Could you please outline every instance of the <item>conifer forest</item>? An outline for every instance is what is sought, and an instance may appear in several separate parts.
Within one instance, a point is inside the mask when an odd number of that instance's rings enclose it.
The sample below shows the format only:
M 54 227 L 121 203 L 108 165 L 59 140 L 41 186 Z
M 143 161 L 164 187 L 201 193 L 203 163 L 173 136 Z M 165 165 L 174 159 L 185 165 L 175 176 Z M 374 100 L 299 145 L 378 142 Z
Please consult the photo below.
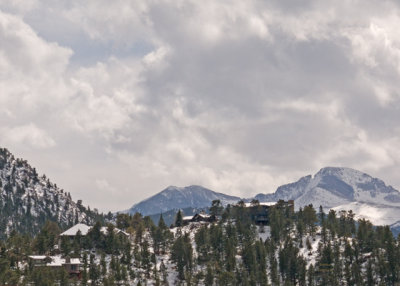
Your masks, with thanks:
M 268 222 L 257 225 L 255 218 L 261 207 L 257 200 L 249 206 L 242 202 L 225 207 L 215 200 L 210 208 L 210 215 L 215 216 L 215 222 L 186 222 L 180 210 L 173 225 L 167 227 L 161 214 L 156 226 L 150 218 L 137 213 L 133 215 L 119 214 L 107 223 L 97 221 L 86 234 L 78 232 L 73 236 L 61 236 L 62 231 L 57 223 L 48 221 L 36 236 L 12 231 L 8 237 L 0 242 L 0 285 L 210 285 L 297 285 L 301 286 L 334 285 L 397 285 L 400 281 L 400 237 L 395 237 L 387 226 L 374 226 L 367 220 L 355 220 L 351 211 L 337 213 L 332 209 L 326 214 L 322 208 L 317 209 L 310 205 L 296 211 L 287 207 L 272 207 L 268 209 Z M 75 275 L 65 267 L 51 267 L 51 256 L 79 261 Z M 45 259 L 43 264 L 37 264 L 37 259 L 41 258 Z

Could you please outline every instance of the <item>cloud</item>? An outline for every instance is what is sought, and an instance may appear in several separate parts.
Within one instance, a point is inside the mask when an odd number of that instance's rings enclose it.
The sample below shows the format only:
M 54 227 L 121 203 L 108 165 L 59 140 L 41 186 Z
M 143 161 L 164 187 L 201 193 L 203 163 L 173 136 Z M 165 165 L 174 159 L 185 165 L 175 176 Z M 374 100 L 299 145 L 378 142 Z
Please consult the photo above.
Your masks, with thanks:
M 52 105 L 50 101 L 54 101 L 63 95 L 65 88 L 63 85 L 62 78 L 72 53 L 70 49 L 59 46 L 57 43 L 49 43 L 38 37 L 37 33 L 19 17 L 12 15 L 0 12 L 0 41 L 3 43 L 0 48 L 0 86 L 2 91 L 0 94 L 0 104 L 8 110 L 8 113 L 23 117 L 36 114 L 42 107 Z
M 55 181 L 73 194 L 94 206 L 106 211 L 123 209 L 169 185 L 202 184 L 218 191 L 248 197 L 259 192 L 272 192 L 280 185 L 314 172 L 327 165 L 338 165 L 358 168 L 379 177 L 400 189 L 400 182 L 394 170 L 400 161 L 399 146 L 399 106 L 400 38 L 397 32 L 400 8 L 394 1 L 297 1 L 171 1 L 167 0 L 145 1 L 93 1 L 79 2 L 41 0 L 24 7 L 17 3 L 0 2 L 0 64 L 0 129 L 5 134 L 0 143 L 39 166 Z M 46 155 L 38 156 L 37 148 L 47 148 Z M 114 196 L 104 201 L 111 189 Z M 54 157 L 63 167 L 54 166 Z
M 32 147 L 36 149 L 44 149 L 54 147 L 56 143 L 45 131 L 39 128 L 33 124 L 27 124 L 29 125 L 18 126 L 11 128 L 4 128 L 0 129 L 2 134 L 2 138 L 1 141 L 4 146 L 8 146 L 8 145 L 12 146 L 17 145 L 23 146 L 27 145 Z

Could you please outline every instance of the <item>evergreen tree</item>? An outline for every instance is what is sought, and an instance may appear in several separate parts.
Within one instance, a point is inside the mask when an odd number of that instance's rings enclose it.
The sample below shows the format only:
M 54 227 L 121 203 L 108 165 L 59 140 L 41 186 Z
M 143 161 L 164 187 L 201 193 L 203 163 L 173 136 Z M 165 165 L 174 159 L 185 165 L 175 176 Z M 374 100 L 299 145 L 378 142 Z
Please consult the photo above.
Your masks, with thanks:
M 183 234 L 185 235 L 178 236 L 171 248 L 171 258 L 177 266 L 178 274 L 178 278 L 183 281 L 185 277 L 185 270 L 190 273 L 192 269 L 193 258 L 193 254 L 192 245 L 188 234 Z
M 183 226 L 183 218 L 181 210 L 178 210 L 177 215 L 176 213 L 175 221 L 174 225 L 177 227 L 179 227 Z
M 220 200 L 213 200 L 210 208 L 210 213 L 211 215 L 220 216 L 222 214 L 223 208 L 222 204 Z
M 205 286 L 211 286 L 213 285 L 214 277 L 213 271 L 211 266 L 209 263 L 207 266 L 205 279 L 204 282 Z
M 160 270 L 162 277 L 162 285 L 166 286 L 170 285 L 168 283 L 168 273 L 165 265 L 162 259 L 160 266 Z

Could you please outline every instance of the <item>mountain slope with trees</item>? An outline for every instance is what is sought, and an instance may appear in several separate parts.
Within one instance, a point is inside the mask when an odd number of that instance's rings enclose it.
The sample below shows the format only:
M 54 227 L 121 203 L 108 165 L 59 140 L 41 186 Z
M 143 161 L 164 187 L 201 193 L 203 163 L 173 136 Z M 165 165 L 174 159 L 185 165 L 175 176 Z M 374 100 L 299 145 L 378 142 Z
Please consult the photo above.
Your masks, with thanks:
M 37 234 L 47 220 L 55 222 L 64 228 L 78 222 L 92 223 L 102 217 L 96 211 L 92 211 L 88 208 L 84 207 L 81 203 L 77 203 L 72 200 L 70 193 L 65 192 L 54 184 L 44 175 L 40 176 L 35 169 L 29 165 L 27 161 L 15 158 L 7 149 L 0 148 L 0 238 L 4 238 L 14 230 L 20 233 Z
M 216 286 L 245 285 L 254 286 L 261 285 L 314 286 L 337 285 L 353 286 L 358 285 L 381 285 L 396 286 L 400 281 L 400 237 L 395 238 L 387 226 L 374 227 L 371 223 L 365 220 L 356 221 L 351 211 L 336 213 L 333 209 L 326 214 L 321 207 L 318 212 L 310 205 L 294 212 L 286 208 L 271 208 L 269 215 L 269 224 L 265 226 L 258 226 L 253 223 L 252 214 L 259 206 L 257 201 L 253 201 L 250 208 L 243 202 L 225 208 L 219 203 L 214 203 L 209 210 L 221 218 L 216 222 L 181 224 L 181 213 L 176 217 L 176 227 L 168 228 L 161 215 L 158 225 L 154 224 L 150 218 L 140 215 L 118 214 L 115 226 L 131 234 L 129 240 L 113 231 L 114 225 L 107 225 L 107 232 L 102 232 L 100 223 L 96 223 L 86 236 L 77 235 L 72 239 L 62 240 L 61 255 L 80 258 L 83 264 L 80 285 L 197 285 Z M 64 270 L 52 270 L 47 267 L 33 267 L 28 263 L 27 254 L 34 253 L 49 253 L 60 232 L 59 228 L 53 223 L 48 223 L 34 239 L 14 233 L 5 241 L 0 243 L 0 283 L 17 285 L 67 285 L 79 282 L 70 280 Z

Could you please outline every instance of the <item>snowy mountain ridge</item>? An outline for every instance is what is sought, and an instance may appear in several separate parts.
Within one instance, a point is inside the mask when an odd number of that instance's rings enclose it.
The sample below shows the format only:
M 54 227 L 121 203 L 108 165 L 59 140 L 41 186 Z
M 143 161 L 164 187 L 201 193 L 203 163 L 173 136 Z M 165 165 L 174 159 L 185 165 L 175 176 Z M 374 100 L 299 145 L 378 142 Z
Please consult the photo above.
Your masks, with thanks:
M 322 169 L 313 176 L 309 175 L 301 178 L 296 182 L 279 187 L 275 193 L 269 194 L 259 194 L 254 197 L 260 201 L 276 201 L 280 199 L 286 200 L 293 199 L 297 209 L 306 205 L 312 204 L 316 207 L 322 206 L 326 211 L 332 208 L 338 211 L 352 209 L 357 218 L 365 218 L 378 225 L 387 224 L 392 224 L 400 219 L 400 192 L 390 186 L 388 186 L 381 180 L 370 176 L 364 173 L 350 168 L 338 167 L 327 167 Z
M 400 207 L 400 192 L 390 186 L 387 186 L 383 181 L 356 170 L 348 168 L 327 167 L 322 169 L 313 176 L 309 175 L 301 178 L 296 182 L 279 187 L 275 193 L 271 194 L 259 194 L 254 197 L 261 201 L 272 201 L 280 199 L 286 200 L 290 199 L 294 199 L 297 208 L 310 204 L 317 206 L 321 205 L 327 209 L 354 202 L 376 204 L 389 206 Z

